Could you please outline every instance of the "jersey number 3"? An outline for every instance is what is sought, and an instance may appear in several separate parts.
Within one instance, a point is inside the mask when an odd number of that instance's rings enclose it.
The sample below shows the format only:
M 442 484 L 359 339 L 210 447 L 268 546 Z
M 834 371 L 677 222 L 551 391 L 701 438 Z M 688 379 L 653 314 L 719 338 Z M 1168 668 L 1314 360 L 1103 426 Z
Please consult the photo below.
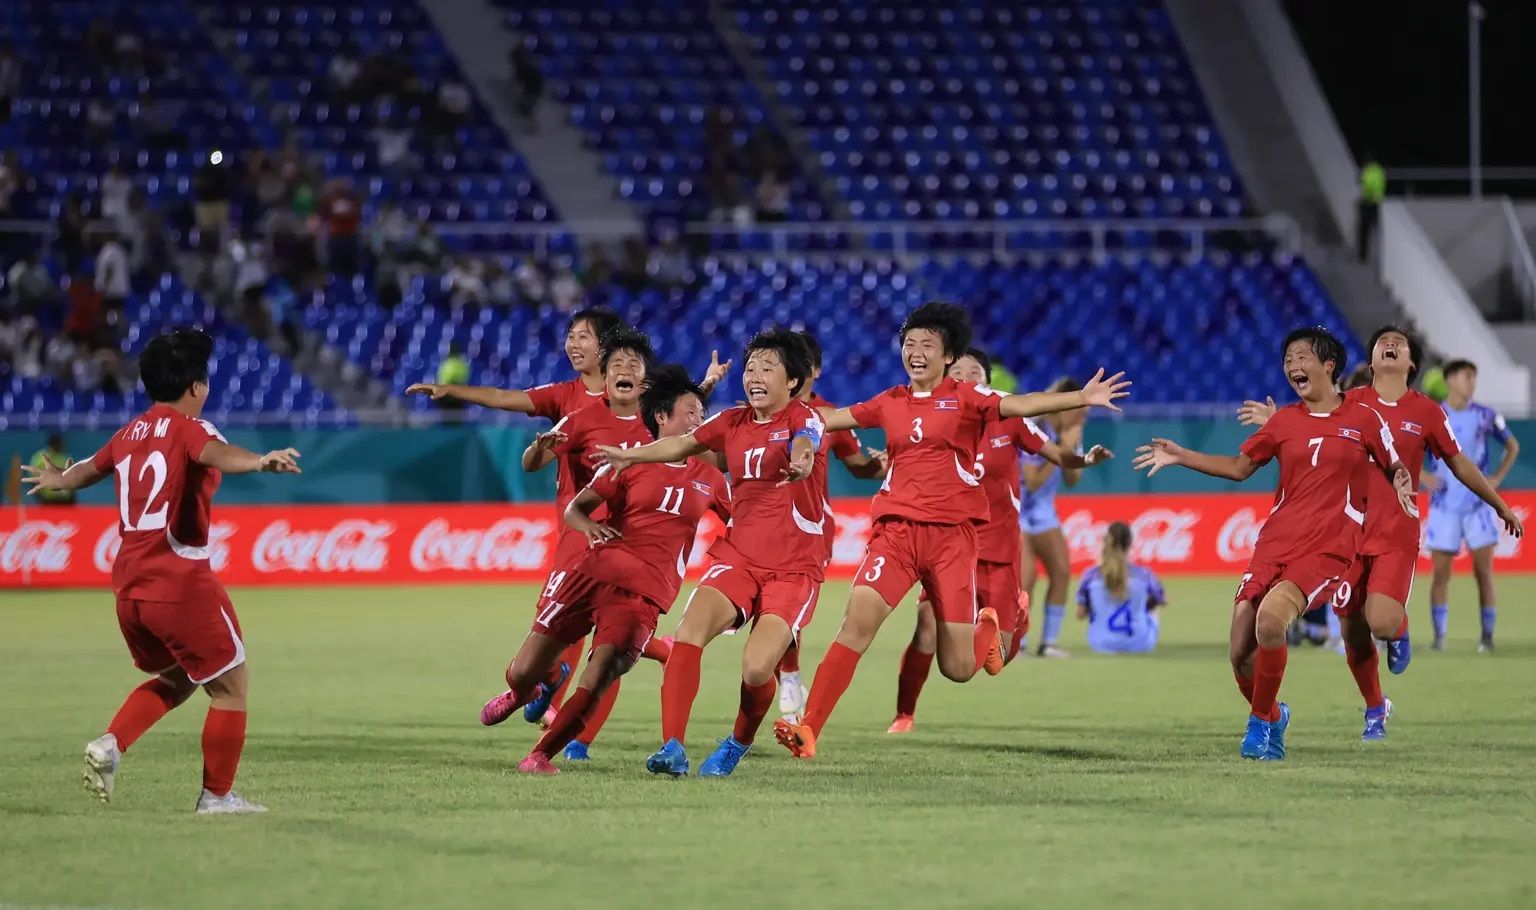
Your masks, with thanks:
M 168 469 L 164 454 L 154 450 L 144 458 L 135 475 L 130 457 L 126 457 L 115 464 L 121 524 L 124 532 L 161 530 L 167 527 L 169 502 L 163 502 L 154 510 L 155 501 L 164 488 Z M 144 503 L 136 522 L 130 517 L 131 490 L 142 488 L 147 476 L 150 489 L 144 499 Z

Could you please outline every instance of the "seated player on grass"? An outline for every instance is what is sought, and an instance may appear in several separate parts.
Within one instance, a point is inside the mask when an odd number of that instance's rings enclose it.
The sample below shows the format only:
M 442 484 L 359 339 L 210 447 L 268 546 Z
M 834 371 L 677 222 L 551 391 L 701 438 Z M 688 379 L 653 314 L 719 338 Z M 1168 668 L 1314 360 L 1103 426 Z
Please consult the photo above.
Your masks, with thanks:
M 1167 604 L 1163 585 L 1150 569 L 1128 561 L 1133 529 L 1125 522 L 1115 522 L 1108 527 L 1102 545 L 1099 563 L 1086 571 L 1079 583 L 1077 595 L 1077 618 L 1090 621 L 1086 640 L 1091 650 L 1102 653 L 1149 653 L 1156 647 L 1160 629 L 1160 610 Z

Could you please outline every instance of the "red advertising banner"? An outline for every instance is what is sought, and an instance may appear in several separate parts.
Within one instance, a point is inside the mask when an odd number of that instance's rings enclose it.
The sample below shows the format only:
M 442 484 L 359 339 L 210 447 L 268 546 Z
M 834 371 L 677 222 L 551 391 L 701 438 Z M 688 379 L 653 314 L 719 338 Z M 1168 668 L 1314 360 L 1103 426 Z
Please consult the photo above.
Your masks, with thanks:
M 216 507 L 209 548 L 213 566 L 227 585 L 325 585 L 469 582 L 542 582 L 558 531 L 550 504 L 454 505 L 258 506 Z M 1105 528 L 1114 521 L 1125 521 L 1134 529 L 1133 559 L 1167 575 L 1234 575 L 1246 563 L 1273 498 L 1268 494 L 1206 494 L 1178 496 L 1116 495 L 1072 497 L 1061 502 L 1062 527 L 1076 571 L 1096 561 Z M 0 589 L 39 587 L 110 588 L 111 566 L 119 545 L 117 512 L 109 507 L 38 507 L 0 511 Z M 867 500 L 834 501 L 839 526 L 829 577 L 849 578 L 861 560 L 870 529 Z M 1505 536 L 1497 546 L 1495 565 L 1506 571 L 1536 571 L 1536 558 L 1518 540 Z M 690 569 L 701 570 L 706 543 L 721 531 L 711 515 L 692 554 Z M 1523 519 L 1536 510 L 1536 491 L 1504 494 Z

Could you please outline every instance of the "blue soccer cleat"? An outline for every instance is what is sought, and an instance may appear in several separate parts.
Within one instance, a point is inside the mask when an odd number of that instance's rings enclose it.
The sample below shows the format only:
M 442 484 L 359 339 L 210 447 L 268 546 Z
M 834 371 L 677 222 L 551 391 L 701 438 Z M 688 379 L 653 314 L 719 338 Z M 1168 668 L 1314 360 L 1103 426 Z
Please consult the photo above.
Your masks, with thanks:
M 1362 741 L 1378 741 L 1387 739 L 1386 721 L 1392 714 L 1392 702 L 1388 699 L 1384 699 L 1383 705 L 1378 708 L 1366 710 L 1364 729 L 1361 736 Z
M 750 750 L 751 746 L 739 743 L 732 734 L 719 742 L 719 747 L 700 765 L 699 776 L 728 776 L 733 773 L 742 757 Z
M 1406 671 L 1412 658 L 1412 649 L 1409 637 L 1405 635 L 1400 638 L 1388 641 L 1387 646 L 1388 666 L 1391 673 L 1395 675 L 1399 675 Z
M 572 742 L 568 743 L 563 752 L 563 759 L 571 761 L 585 761 L 589 760 L 589 748 L 588 744 L 573 740 Z
M 551 685 L 544 683 L 540 683 L 538 689 L 538 695 L 523 707 L 523 715 L 526 722 L 531 723 L 537 723 L 541 721 L 549 708 L 555 691 L 564 683 L 571 673 L 571 667 L 569 663 L 561 662 L 558 669 L 558 679 Z
M 1291 711 L 1286 703 L 1280 703 L 1278 707 L 1279 717 L 1277 721 L 1271 723 L 1268 748 L 1263 760 L 1272 761 L 1284 760 L 1286 756 L 1285 736 L 1291 717 Z
M 1265 760 L 1269 750 L 1272 726 L 1270 722 L 1255 715 L 1250 715 L 1241 747 L 1241 754 L 1243 758 L 1251 760 Z
M 647 759 L 646 764 L 647 770 L 654 774 L 665 774 L 675 777 L 687 776 L 689 768 L 689 760 L 682 744 L 677 739 L 670 739 L 663 747 Z

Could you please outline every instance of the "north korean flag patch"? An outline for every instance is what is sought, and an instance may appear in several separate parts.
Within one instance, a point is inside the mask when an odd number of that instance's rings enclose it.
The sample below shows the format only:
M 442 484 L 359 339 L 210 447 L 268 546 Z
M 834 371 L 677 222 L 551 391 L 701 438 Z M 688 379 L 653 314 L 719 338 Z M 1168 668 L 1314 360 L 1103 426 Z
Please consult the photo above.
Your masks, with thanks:
M 957 399 L 942 399 L 940 400 L 935 400 L 934 405 L 935 410 L 945 411 L 954 410 L 959 410 L 959 403 Z
M 768 436 L 768 442 L 784 442 L 789 440 L 791 436 L 790 430 L 785 429 L 771 431 Z
M 1339 429 L 1339 437 L 1346 438 L 1356 441 L 1362 441 L 1362 436 L 1360 430 L 1353 428 L 1345 427 Z
M 692 481 L 691 486 L 697 491 L 707 496 L 712 495 L 712 485 L 698 481 Z
M 1012 439 L 1008 436 L 992 437 L 990 443 L 993 448 L 1004 448 L 1011 444 Z
M 1402 421 L 1400 427 L 1402 431 L 1416 435 L 1422 435 L 1422 426 L 1416 422 L 1408 421 Z

